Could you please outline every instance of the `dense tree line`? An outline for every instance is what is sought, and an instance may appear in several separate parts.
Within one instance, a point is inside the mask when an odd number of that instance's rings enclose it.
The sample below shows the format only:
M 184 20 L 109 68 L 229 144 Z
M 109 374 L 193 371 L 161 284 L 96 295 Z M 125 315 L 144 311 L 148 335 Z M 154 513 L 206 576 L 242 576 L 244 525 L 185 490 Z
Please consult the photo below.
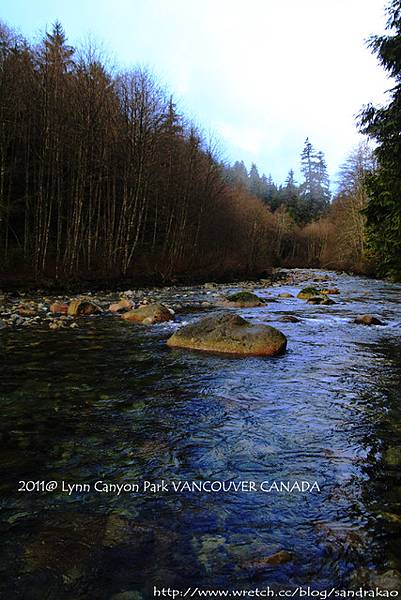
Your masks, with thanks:
M 365 212 L 367 219 L 367 238 L 369 249 L 377 263 L 380 273 L 401 279 L 401 4 L 400 0 L 392 0 L 388 6 L 387 35 L 373 36 L 370 41 L 370 47 L 377 56 L 381 65 L 393 80 L 394 84 L 389 93 L 389 103 L 385 106 L 376 108 L 368 104 L 361 114 L 361 129 L 377 142 L 375 154 L 377 161 L 377 168 L 371 171 L 367 180 L 369 199 Z
M 278 185 L 273 181 L 272 176 L 260 175 L 256 164 L 252 164 L 249 174 L 243 161 L 238 161 L 224 169 L 227 180 L 237 186 L 242 186 L 255 196 L 261 199 L 273 212 L 279 208 L 286 209 L 298 225 L 304 225 L 316 220 L 328 211 L 331 196 L 326 161 L 322 151 L 316 151 L 307 137 L 300 158 L 301 172 L 304 178 L 299 186 L 295 180 L 294 171 L 290 170 L 284 185 Z
M 271 176 L 261 175 L 255 163 L 248 171 L 244 163 L 223 164 L 199 130 L 180 113 L 172 97 L 163 90 L 149 73 L 140 69 L 112 73 L 91 47 L 79 51 L 70 46 L 59 23 L 35 46 L 0 24 L 0 274 L 7 277 L 120 279 L 128 277 L 138 280 L 166 281 L 255 275 L 274 266 L 316 266 L 369 272 L 377 262 L 384 272 L 401 273 L 400 150 L 400 2 L 391 2 L 389 26 L 397 33 L 371 41 L 386 68 L 398 80 L 388 107 L 381 109 L 367 108 L 362 115 L 364 130 L 379 142 L 374 157 L 366 142 L 357 147 L 342 166 L 336 194 L 331 198 L 325 155 L 306 140 L 300 156 L 301 183 L 297 182 L 291 169 L 283 185 L 276 185 Z
M 366 183 L 367 178 L 375 168 L 375 160 L 371 149 L 367 142 L 361 142 L 350 154 L 342 166 L 338 175 L 337 192 L 329 208 L 321 218 L 306 225 L 300 232 L 301 243 L 297 255 L 300 262 L 306 266 L 320 266 L 326 268 L 364 273 L 374 273 L 375 264 L 366 245 L 366 217 L 365 212 L 368 205 L 368 193 Z
M 365 214 L 368 204 L 367 178 L 375 171 L 376 163 L 371 149 L 366 141 L 353 150 L 342 166 L 338 175 L 337 190 L 331 202 L 326 165 L 323 153 L 315 151 L 308 138 L 301 153 L 301 171 L 305 180 L 297 185 L 292 169 L 283 185 L 276 186 L 271 177 L 260 176 L 255 164 L 248 172 L 243 162 L 237 162 L 231 167 L 226 168 L 226 177 L 249 190 L 256 196 L 262 199 L 272 212 L 274 220 L 274 256 L 277 264 L 282 266 L 315 267 L 351 270 L 361 272 L 374 272 L 374 263 L 366 241 L 366 218 Z
M 197 129 L 178 113 L 175 103 L 147 72 L 139 69 L 112 74 L 91 48 L 78 52 L 68 44 L 61 25 L 57 23 L 36 47 L 31 45 L 4 25 L 0 26 L 0 260 L 2 273 L 33 273 L 35 277 L 100 277 L 150 276 L 165 281 L 184 274 L 204 276 L 249 273 L 268 268 L 273 259 L 274 219 L 262 202 L 240 187 L 226 184 L 216 155 Z

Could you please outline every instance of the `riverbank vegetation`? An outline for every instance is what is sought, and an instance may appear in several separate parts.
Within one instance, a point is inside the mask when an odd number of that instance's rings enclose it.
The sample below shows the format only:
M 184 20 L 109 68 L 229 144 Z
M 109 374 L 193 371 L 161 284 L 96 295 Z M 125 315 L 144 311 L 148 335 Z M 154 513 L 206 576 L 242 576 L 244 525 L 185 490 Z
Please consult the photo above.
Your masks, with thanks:
M 399 136 L 394 124 L 399 104 L 399 86 L 393 90 L 390 107 L 376 110 L 369 106 L 362 116 L 364 130 L 380 143 L 373 156 L 366 142 L 356 148 L 342 166 L 336 194 L 332 198 L 324 154 L 307 139 L 300 157 L 302 180 L 298 185 L 292 169 L 283 185 L 277 185 L 270 176 L 260 175 L 256 164 L 248 171 L 243 163 L 224 164 L 211 141 L 180 112 L 174 100 L 145 69 L 115 71 L 108 67 L 94 48 L 76 49 L 70 46 L 61 25 L 57 22 L 38 44 L 31 44 L 5 25 L 0 24 L 0 272 L 3 280 L 58 281 L 82 280 L 162 282 L 250 277 L 267 272 L 274 266 L 305 266 L 371 272 L 377 267 L 385 274 L 399 272 L 401 236 L 399 206 Z M 374 38 L 372 46 L 391 75 L 400 78 L 399 37 Z M 399 2 L 393 2 L 390 27 L 400 27 Z M 394 135 L 386 136 L 393 126 Z

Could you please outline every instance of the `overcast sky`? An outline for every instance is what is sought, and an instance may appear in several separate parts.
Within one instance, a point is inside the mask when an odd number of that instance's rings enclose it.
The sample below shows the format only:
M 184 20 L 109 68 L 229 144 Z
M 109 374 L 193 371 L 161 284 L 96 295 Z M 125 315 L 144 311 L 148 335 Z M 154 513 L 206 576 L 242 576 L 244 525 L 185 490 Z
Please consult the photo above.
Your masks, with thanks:
M 57 19 L 61 21 L 72 44 L 78 44 L 90 36 L 100 43 L 114 64 L 126 66 L 140 64 L 149 66 L 178 99 L 182 110 L 206 131 L 219 139 L 222 157 L 230 161 L 243 159 L 248 167 L 255 161 L 260 172 L 271 173 L 276 182 L 283 182 L 290 167 L 298 173 L 300 152 L 307 135 L 315 147 L 326 154 L 329 170 L 333 180 L 340 164 L 359 139 L 355 125 L 355 117 L 363 104 L 383 102 L 389 82 L 365 45 L 367 36 L 383 31 L 385 21 L 384 0 L 65 0 L 1 0 L 1 19 L 30 38 L 36 37 Z

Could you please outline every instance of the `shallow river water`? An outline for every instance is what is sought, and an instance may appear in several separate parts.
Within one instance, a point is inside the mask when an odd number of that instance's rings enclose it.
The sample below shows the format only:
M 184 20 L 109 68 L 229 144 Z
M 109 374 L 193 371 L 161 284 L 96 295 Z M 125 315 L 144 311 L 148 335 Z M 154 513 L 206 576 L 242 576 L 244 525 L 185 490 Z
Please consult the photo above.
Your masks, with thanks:
M 392 283 L 329 273 L 329 287 L 337 286 L 341 291 L 334 306 L 316 306 L 294 298 L 277 300 L 262 307 L 236 311 L 247 318 L 277 326 L 288 338 L 288 353 L 278 358 L 236 358 L 168 349 L 164 342 L 177 326 L 210 313 L 202 311 L 178 315 L 176 322 L 149 327 L 132 325 L 112 316 L 81 319 L 79 329 L 0 331 L 0 401 L 1 497 L 0 596 L 9 599 L 109 599 L 120 592 L 131 591 L 131 598 L 153 598 L 153 588 L 250 589 L 267 587 L 292 589 L 309 585 L 318 590 L 364 584 L 372 574 L 401 568 L 401 286 Z M 318 481 L 321 492 L 173 492 L 171 481 Z M 139 484 L 139 491 L 118 493 L 92 490 L 95 482 Z M 19 481 L 58 482 L 55 491 L 18 492 Z M 302 284 L 256 289 L 257 294 L 273 299 L 283 292 L 297 293 Z M 386 323 L 382 326 L 355 325 L 351 320 L 360 313 L 372 313 Z M 168 491 L 142 490 L 143 481 L 166 482 Z M 91 485 L 91 490 L 62 491 L 62 482 Z M 285 562 L 265 560 L 281 550 L 289 553 Z M 208 299 L 206 288 L 192 288 L 194 299 Z M 279 322 L 281 316 L 289 314 L 299 317 L 298 323 Z

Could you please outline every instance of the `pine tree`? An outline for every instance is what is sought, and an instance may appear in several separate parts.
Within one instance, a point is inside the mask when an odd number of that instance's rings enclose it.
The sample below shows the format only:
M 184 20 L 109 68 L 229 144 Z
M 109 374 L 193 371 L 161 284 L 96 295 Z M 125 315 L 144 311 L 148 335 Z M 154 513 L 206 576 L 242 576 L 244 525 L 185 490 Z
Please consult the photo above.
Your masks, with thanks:
M 261 188 L 261 180 L 257 167 L 255 163 L 252 163 L 251 168 L 249 174 L 249 189 L 252 194 L 258 197 L 260 197 L 262 189 Z
M 236 161 L 232 167 L 229 167 L 227 174 L 228 176 L 228 180 L 232 183 L 236 185 L 241 185 L 248 188 L 248 172 L 243 161 Z
M 401 279 L 401 167 L 400 162 L 401 150 L 401 0 L 392 0 L 387 8 L 388 18 L 386 29 L 389 35 L 373 36 L 370 40 L 370 47 L 389 76 L 395 80 L 395 85 L 390 91 L 390 100 L 387 106 L 378 108 L 369 105 L 362 111 L 360 123 L 362 132 L 367 134 L 377 142 L 375 153 L 378 163 L 377 171 L 372 171 L 367 180 L 369 199 L 366 211 L 367 221 L 368 243 L 377 261 L 380 273 Z
M 304 181 L 300 187 L 300 195 L 302 206 L 301 211 L 302 219 L 305 223 L 313 221 L 322 216 L 329 206 L 330 197 L 329 184 L 329 180 L 327 172 L 327 168 L 323 152 L 315 150 L 307 137 L 301 155 L 301 171 L 304 176 Z
M 295 179 L 294 171 L 291 169 L 289 172 L 285 181 L 285 185 L 279 190 L 278 196 L 280 205 L 284 205 L 288 212 L 296 223 L 302 222 L 303 218 L 301 207 L 303 206 L 300 202 L 299 188 Z

